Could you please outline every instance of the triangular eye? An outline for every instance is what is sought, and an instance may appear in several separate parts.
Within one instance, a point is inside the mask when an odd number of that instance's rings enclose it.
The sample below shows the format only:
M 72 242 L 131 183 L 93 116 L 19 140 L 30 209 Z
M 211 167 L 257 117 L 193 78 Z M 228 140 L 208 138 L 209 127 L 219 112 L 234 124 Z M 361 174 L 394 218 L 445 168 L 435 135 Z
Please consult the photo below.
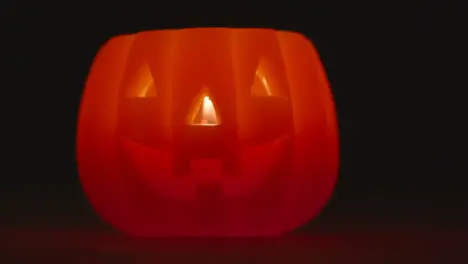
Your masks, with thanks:
M 189 125 L 208 126 L 215 126 L 221 124 L 221 119 L 210 94 L 208 88 L 204 87 L 197 95 L 194 99 L 193 103 L 189 110 L 189 113 L 187 118 L 187 122 Z
M 142 66 L 136 73 L 131 80 L 131 81 L 126 93 L 127 97 L 134 98 L 138 98 L 155 97 L 157 96 L 157 92 L 151 72 L 147 64 L 143 64 Z
M 256 96 L 271 96 L 273 95 L 271 87 L 265 75 L 258 69 L 257 68 L 251 90 L 251 95 Z
M 268 97 L 277 96 L 281 96 L 276 86 L 278 85 L 272 78 L 268 73 L 266 61 L 261 59 L 256 70 L 253 82 L 251 89 L 251 96 L 262 96 Z

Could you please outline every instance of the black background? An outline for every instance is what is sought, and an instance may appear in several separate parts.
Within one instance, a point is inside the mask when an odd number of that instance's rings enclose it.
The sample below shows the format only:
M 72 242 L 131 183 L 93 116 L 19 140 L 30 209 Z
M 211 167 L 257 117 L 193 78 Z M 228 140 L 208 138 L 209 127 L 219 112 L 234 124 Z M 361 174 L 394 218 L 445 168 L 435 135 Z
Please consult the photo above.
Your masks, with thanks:
M 465 89 L 457 79 L 462 70 L 460 47 L 462 10 L 441 1 L 428 1 L 423 5 L 386 6 L 378 1 L 372 5 L 359 5 L 354 2 L 292 5 L 288 2 L 266 2 L 258 5 L 230 2 L 196 3 L 153 1 L 144 4 L 131 1 L 102 3 L 29 1 L 14 3 L 10 9 L 3 10 L 1 40 L 2 138 L 1 209 L 0 222 L 2 229 L 25 228 L 42 229 L 57 228 L 101 230 L 109 229 L 94 213 L 81 192 L 75 164 L 75 134 L 78 106 L 89 68 L 96 53 L 105 41 L 115 35 L 153 29 L 203 26 L 270 27 L 301 32 L 314 42 L 326 70 L 337 105 L 341 145 L 339 181 L 331 201 L 319 217 L 295 231 L 298 235 L 347 230 L 464 230 L 468 220 L 467 169 L 459 165 L 467 150 L 461 147 L 461 129 L 464 119 L 459 117 L 463 106 L 458 91 Z

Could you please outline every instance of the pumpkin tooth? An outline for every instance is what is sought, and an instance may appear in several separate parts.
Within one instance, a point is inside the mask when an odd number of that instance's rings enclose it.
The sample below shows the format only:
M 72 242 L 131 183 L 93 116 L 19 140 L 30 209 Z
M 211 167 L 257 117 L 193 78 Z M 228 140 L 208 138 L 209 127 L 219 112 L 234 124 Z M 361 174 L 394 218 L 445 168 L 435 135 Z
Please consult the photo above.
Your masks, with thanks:
M 227 155 L 224 156 L 222 160 L 223 167 L 223 171 L 227 176 L 232 177 L 236 176 L 239 172 L 240 152 L 239 148 L 237 144 L 232 144 L 229 146 L 231 150 L 226 151 Z
M 205 228 L 210 228 L 218 226 L 226 221 L 226 214 L 224 206 L 225 197 L 224 192 L 220 183 L 213 181 L 207 181 L 202 183 L 197 184 L 197 191 L 196 189 L 197 198 L 196 198 L 198 210 L 205 213 L 200 214 L 197 218 L 199 225 Z
M 174 163 L 173 167 L 174 173 L 177 177 L 184 176 L 188 176 L 190 172 L 190 159 L 188 156 L 182 155 L 176 155 L 174 159 Z

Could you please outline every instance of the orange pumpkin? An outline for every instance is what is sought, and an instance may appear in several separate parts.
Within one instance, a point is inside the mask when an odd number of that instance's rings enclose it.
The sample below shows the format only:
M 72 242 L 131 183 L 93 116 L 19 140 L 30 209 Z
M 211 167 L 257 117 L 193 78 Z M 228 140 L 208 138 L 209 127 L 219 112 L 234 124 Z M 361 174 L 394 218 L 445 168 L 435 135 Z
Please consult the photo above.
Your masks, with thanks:
M 136 236 L 261 236 L 278 235 L 293 229 L 313 218 L 327 202 L 335 184 L 338 168 L 338 142 L 336 117 L 333 100 L 325 74 L 318 55 L 312 44 L 300 34 L 265 29 L 195 28 L 191 29 L 150 31 L 114 37 L 103 46 L 94 61 L 84 90 L 78 123 L 77 142 L 77 154 L 80 179 L 85 193 L 100 216 L 121 231 Z

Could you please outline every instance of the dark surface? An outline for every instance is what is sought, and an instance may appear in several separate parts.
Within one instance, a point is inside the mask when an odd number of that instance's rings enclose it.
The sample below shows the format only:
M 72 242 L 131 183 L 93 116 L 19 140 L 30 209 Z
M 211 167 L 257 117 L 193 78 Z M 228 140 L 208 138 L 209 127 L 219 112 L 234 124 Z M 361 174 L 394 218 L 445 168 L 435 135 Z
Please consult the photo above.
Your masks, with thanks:
M 75 165 L 74 144 L 78 105 L 88 70 L 99 47 L 111 36 L 149 29 L 210 25 L 273 27 L 301 32 L 314 41 L 327 72 L 336 101 L 339 118 L 341 148 L 340 177 L 333 199 L 318 218 L 295 231 L 295 236 L 289 240 L 256 242 L 255 247 L 242 240 L 218 257 L 232 260 L 257 258 L 285 262 L 314 259 L 319 263 L 363 263 L 399 263 L 403 260 L 440 263 L 463 263 L 461 247 L 467 244 L 468 203 L 466 167 L 457 167 L 466 151 L 461 146 L 459 125 L 463 119 L 458 117 L 464 104 L 456 93 L 463 85 L 457 80 L 460 42 L 461 30 L 460 8 L 451 7 L 443 1 L 427 1 L 424 6 L 397 6 L 391 7 L 346 5 L 298 6 L 270 3 L 270 7 L 242 7 L 236 3 L 223 2 L 221 10 L 208 14 L 208 10 L 216 10 L 214 4 L 196 8 L 180 3 L 171 8 L 155 2 L 144 6 L 131 2 L 126 6 L 77 3 L 46 3 L 35 1 L 21 1 L 4 13 L 1 51 L 3 163 L 0 203 L 0 255 L 12 261 L 23 257 L 27 263 L 54 256 L 63 260 L 70 256 L 79 264 L 94 261 L 124 262 L 153 260 L 181 261 L 192 258 L 211 263 L 208 257 L 217 254 L 219 243 L 205 242 L 214 254 L 201 250 L 187 251 L 182 242 L 176 242 L 166 250 L 158 251 L 160 242 L 141 242 L 116 235 L 95 215 L 81 192 Z
M 280 239 L 253 239 L 219 240 L 210 239 L 198 240 L 147 240 L 126 238 L 115 234 L 108 234 L 88 229 L 68 229 L 26 230 L 7 231 L 4 237 L 10 241 L 6 247 L 8 251 L 2 252 L 2 259 L 34 263 L 38 261 L 51 260 L 66 263 L 155 263 L 238 263 L 366 263 L 465 263 L 468 259 L 466 252 L 467 246 L 463 246 L 468 233 L 419 230 L 356 230 L 352 232 L 317 234 L 310 236 L 299 236 Z

